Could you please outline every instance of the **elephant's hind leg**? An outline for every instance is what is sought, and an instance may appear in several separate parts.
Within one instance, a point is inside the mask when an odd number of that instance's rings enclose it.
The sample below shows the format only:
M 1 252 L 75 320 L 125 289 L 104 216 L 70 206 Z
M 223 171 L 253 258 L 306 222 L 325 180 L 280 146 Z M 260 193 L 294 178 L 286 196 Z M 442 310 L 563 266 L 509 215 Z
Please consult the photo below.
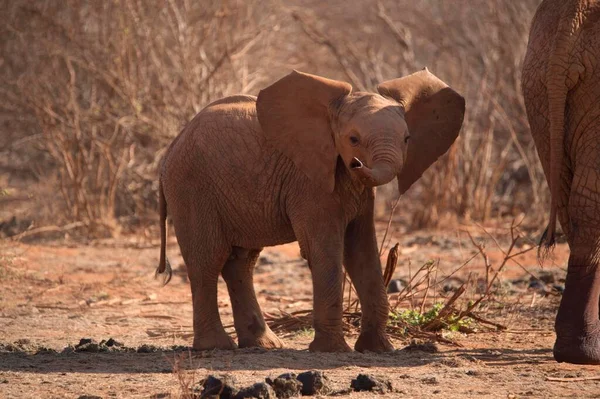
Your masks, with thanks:
M 565 290 L 558 312 L 555 328 L 557 337 L 554 349 L 554 356 L 557 361 L 582 364 L 600 364 L 600 256 L 600 170 L 597 165 L 576 167 L 568 206 L 569 220 L 569 244 L 571 252 L 569 259 Z M 583 162 L 587 158 L 580 156 L 579 160 Z
M 199 223 L 196 214 L 187 211 L 185 215 L 174 215 L 175 230 L 183 258 L 186 264 L 192 292 L 194 337 L 193 346 L 194 350 L 227 349 L 234 349 L 236 345 L 226 332 L 220 318 L 217 299 L 217 286 L 219 274 L 229 254 L 229 247 L 219 232 L 214 228 L 217 224 L 212 222 L 208 217 L 204 218 L 203 223 Z M 198 226 L 206 226 L 207 231 L 198 228 Z
M 259 305 L 257 301 L 253 285 L 253 273 L 255 264 L 261 249 L 246 249 L 235 246 L 222 271 L 222 275 L 227 285 L 232 305 L 235 327 L 238 337 L 239 347 L 260 347 L 268 349 L 283 347 L 282 341 L 269 329 L 265 322 Z

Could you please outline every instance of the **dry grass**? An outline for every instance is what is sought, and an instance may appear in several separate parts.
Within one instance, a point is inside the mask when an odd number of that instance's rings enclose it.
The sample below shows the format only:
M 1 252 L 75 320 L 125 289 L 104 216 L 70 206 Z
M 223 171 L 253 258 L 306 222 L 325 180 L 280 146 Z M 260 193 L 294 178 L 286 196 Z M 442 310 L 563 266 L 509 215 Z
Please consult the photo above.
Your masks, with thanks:
M 512 1 L 508 0 L 409 1 L 321 2 L 297 0 L 286 3 L 230 0 L 194 2 L 179 0 L 137 2 L 128 0 L 100 3 L 19 1 L 0 1 L 6 24 L 1 28 L 0 113 L 2 120 L 2 172 L 38 185 L 56 180 L 42 200 L 61 204 L 50 207 L 31 207 L 28 216 L 40 225 L 65 226 L 78 221 L 91 235 L 109 235 L 156 220 L 156 168 L 165 147 L 187 121 L 213 99 L 240 92 L 256 94 L 258 90 L 294 68 L 351 82 L 356 90 L 374 90 L 377 83 L 427 67 L 466 96 L 467 110 L 463 130 L 456 144 L 402 200 L 402 208 L 410 210 L 409 226 L 419 228 L 457 219 L 481 221 L 527 213 L 530 223 L 538 223 L 545 215 L 547 196 L 544 178 L 529 134 L 519 87 L 521 66 L 530 20 L 539 0 Z M 383 214 L 390 208 L 395 189 L 393 185 L 380 189 L 377 214 Z M 0 181 L 7 186 L 10 177 Z
M 476 240 L 468 233 L 476 253 L 446 276 L 438 278 L 439 261 L 425 262 L 414 274 L 410 273 L 408 283 L 399 293 L 389 294 L 390 314 L 387 331 L 391 337 L 404 340 L 411 338 L 422 339 L 454 345 L 459 345 L 444 333 L 448 331 L 459 331 L 465 333 L 472 333 L 483 330 L 506 330 L 507 326 L 487 319 L 477 311 L 485 308 L 496 299 L 496 295 L 503 269 L 511 262 L 521 265 L 515 259 L 536 248 L 532 246 L 517 251 L 517 244 L 523 237 L 518 224 L 513 221 L 509 229 L 510 241 L 507 248 L 502 248 L 497 239 L 483 228 L 483 231 L 504 255 L 501 261 L 496 265 L 492 264 L 486 252 L 485 243 Z M 441 288 L 446 281 L 458 273 L 478 256 L 482 258 L 485 269 L 484 287 L 475 298 L 466 298 L 465 293 L 476 284 L 470 273 L 462 285 L 454 290 L 453 294 L 442 303 L 437 298 L 444 298 Z M 265 319 L 272 330 L 277 333 L 290 336 L 300 331 L 307 331 L 312 327 L 313 315 L 312 310 L 302 310 L 297 312 L 274 314 L 265 314 Z M 345 274 L 344 286 L 345 306 L 343 314 L 344 330 L 347 334 L 359 335 L 361 317 L 360 304 L 350 281 Z M 398 257 L 398 243 L 389 250 L 383 277 L 385 286 L 389 285 L 396 268 Z

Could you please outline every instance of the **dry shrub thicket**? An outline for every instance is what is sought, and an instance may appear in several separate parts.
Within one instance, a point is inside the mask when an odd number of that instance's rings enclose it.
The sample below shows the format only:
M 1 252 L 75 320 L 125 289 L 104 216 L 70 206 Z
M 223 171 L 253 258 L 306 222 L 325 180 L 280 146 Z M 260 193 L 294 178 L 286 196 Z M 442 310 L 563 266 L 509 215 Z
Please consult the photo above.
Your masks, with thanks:
M 191 118 L 209 102 L 229 94 L 254 93 L 293 68 L 351 82 L 357 90 L 373 90 L 379 82 L 411 73 L 425 66 L 466 96 L 467 112 L 461 137 L 451 151 L 411 190 L 403 208 L 411 210 L 413 228 L 435 225 L 451 215 L 479 221 L 526 212 L 536 221 L 544 217 L 547 201 L 544 179 L 528 130 L 519 83 L 529 24 L 539 0 L 371 1 L 257 1 L 121 0 L 98 2 L 1 1 L 2 14 L 6 22 L 2 28 L 0 86 L 3 171 L 30 177 L 32 186 L 44 186 L 47 191 L 31 211 L 38 224 L 79 222 L 95 235 L 111 235 L 123 228 L 157 220 L 156 169 L 160 158 L 169 142 Z M 394 196 L 393 184 L 382 189 L 383 205 Z

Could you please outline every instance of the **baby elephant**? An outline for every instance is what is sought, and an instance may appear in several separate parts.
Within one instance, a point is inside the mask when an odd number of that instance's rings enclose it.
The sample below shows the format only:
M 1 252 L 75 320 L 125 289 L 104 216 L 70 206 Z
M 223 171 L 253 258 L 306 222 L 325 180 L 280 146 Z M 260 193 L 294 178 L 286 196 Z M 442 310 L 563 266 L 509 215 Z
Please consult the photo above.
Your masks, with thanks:
M 350 84 L 294 71 L 260 92 L 258 97 L 239 95 L 225 98 L 208 105 L 186 126 L 169 147 L 160 170 L 161 253 L 157 273 L 171 273 L 165 254 L 167 205 L 171 215 L 181 252 L 187 266 L 193 301 L 194 349 L 235 348 L 235 344 L 225 331 L 220 319 L 217 302 L 217 279 L 222 275 L 228 287 L 240 347 L 280 348 L 283 344 L 265 323 L 253 289 L 253 270 L 262 247 L 298 241 L 302 255 L 308 261 L 313 281 L 315 338 L 308 348 L 312 351 L 339 352 L 351 350 L 344 339 L 342 325 L 342 294 L 343 263 L 357 291 L 362 309 L 361 333 L 355 345 L 355 350 L 380 352 L 393 350 L 385 331 L 388 304 L 382 276 L 373 221 L 374 187 L 398 178 L 399 192 L 404 193 L 437 158 L 444 154 L 457 137 L 462 124 L 465 106 L 464 99 L 426 69 L 411 75 L 382 83 L 378 88 L 379 93 L 353 92 Z

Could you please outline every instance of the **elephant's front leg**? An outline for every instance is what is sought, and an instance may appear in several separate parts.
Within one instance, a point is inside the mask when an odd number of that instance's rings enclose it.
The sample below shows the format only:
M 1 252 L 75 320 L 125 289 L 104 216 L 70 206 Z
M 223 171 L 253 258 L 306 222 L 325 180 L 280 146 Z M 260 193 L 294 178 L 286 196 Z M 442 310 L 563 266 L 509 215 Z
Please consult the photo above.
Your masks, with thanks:
M 342 289 L 343 275 L 341 257 L 342 243 L 316 251 L 318 253 L 309 255 L 309 265 L 311 269 L 313 284 L 313 302 L 314 310 L 313 321 L 315 332 L 315 338 L 309 346 L 309 350 L 323 352 L 343 352 L 352 351 L 344 340 L 342 319 L 343 311 L 343 294 Z
M 314 219 L 314 225 L 306 226 L 306 222 L 301 222 L 302 228 L 295 228 L 301 250 L 306 256 L 311 271 L 313 284 L 313 322 L 315 333 L 314 339 L 309 346 L 309 351 L 328 352 L 347 352 L 352 350 L 344 340 L 342 319 L 343 309 L 343 296 L 342 287 L 343 277 L 342 262 L 343 240 L 343 228 L 336 226 L 336 221 L 328 221 L 327 216 L 323 215 Z
M 371 205 L 364 214 L 355 219 L 347 228 L 345 236 L 344 253 L 344 264 L 358 294 L 362 310 L 361 333 L 354 347 L 358 351 L 386 352 L 394 349 L 388 338 L 385 329 L 388 317 L 389 307 L 386 291 L 384 286 L 376 239 Z

